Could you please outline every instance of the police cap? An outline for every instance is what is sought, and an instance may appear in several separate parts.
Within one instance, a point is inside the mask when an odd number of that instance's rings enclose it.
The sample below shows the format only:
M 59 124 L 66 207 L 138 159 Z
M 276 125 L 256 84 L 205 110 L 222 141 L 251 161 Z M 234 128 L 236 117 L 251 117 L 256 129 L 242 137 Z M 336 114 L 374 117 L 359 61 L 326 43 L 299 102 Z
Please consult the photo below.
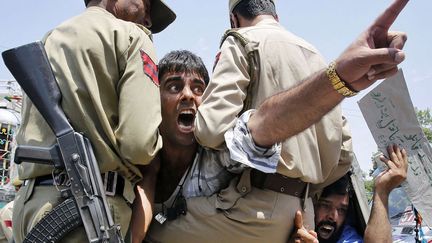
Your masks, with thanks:
M 162 31 L 176 19 L 176 14 L 162 1 L 164 0 L 153 0 L 151 4 L 151 9 L 150 13 L 151 17 L 152 25 L 150 29 L 153 33 L 158 33 Z
M 150 29 L 153 33 L 158 33 L 162 31 L 176 19 L 176 14 L 162 1 L 164 0 L 152 0 L 151 4 L 151 8 L 150 15 L 152 21 L 152 25 Z M 86 7 L 90 0 L 84 0 Z
M 229 0 L 229 8 L 230 14 L 233 10 L 242 0 Z M 270 0 L 273 2 L 274 2 L 274 0 Z
M 233 10 L 242 0 L 229 0 L 229 8 L 230 14 Z

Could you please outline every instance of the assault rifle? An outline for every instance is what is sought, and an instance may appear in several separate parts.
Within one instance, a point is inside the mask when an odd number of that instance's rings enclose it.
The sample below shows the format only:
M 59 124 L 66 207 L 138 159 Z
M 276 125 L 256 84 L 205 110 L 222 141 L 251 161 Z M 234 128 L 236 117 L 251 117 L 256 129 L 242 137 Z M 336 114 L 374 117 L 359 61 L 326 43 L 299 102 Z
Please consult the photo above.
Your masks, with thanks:
M 61 99 L 61 93 L 53 73 L 42 42 L 36 42 L 5 51 L 2 55 L 6 65 L 19 84 L 50 126 L 56 137 L 56 143 L 52 147 L 18 146 L 15 153 L 15 159 L 16 163 L 27 162 L 49 164 L 53 164 L 56 169 L 63 169 L 67 174 L 70 181 L 70 187 L 61 191 L 62 196 L 67 199 L 57 206 L 36 225 L 26 236 L 25 242 L 58 242 L 69 232 L 80 225 L 84 225 L 89 242 L 123 242 L 120 232 L 120 227 L 114 224 L 106 198 L 99 168 L 89 140 L 81 134 L 74 131 L 60 105 Z

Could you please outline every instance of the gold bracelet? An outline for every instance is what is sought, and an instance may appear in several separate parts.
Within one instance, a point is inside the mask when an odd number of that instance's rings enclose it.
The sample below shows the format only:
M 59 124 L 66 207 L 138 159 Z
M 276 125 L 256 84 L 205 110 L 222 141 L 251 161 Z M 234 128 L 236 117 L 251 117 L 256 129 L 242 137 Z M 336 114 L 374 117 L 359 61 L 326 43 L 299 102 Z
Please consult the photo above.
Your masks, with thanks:
M 331 62 L 328 67 L 326 71 L 327 76 L 328 78 L 331 82 L 333 87 L 337 92 L 345 97 L 350 97 L 355 96 L 358 92 L 349 88 L 344 81 L 342 81 L 336 72 L 336 64 L 335 62 Z

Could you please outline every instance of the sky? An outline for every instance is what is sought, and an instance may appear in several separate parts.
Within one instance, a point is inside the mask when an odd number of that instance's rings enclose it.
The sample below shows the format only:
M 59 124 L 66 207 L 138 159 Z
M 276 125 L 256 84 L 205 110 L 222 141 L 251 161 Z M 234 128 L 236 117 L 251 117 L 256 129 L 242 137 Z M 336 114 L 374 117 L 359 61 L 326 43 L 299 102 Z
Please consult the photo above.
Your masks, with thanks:
M 390 4 L 392 0 L 330 0 L 323 1 L 315 0 L 276 0 L 276 6 L 280 22 L 286 29 L 303 38 L 312 44 L 318 49 L 328 62 L 337 58 L 340 53 L 364 30 L 369 26 L 378 15 Z M 177 14 L 177 20 L 161 33 L 154 35 L 154 41 L 159 59 L 172 50 L 184 49 L 189 50 L 201 56 L 210 71 L 219 47 L 220 39 L 225 30 L 229 28 L 228 7 L 228 1 L 224 0 L 164 0 Z M 420 109 L 432 108 L 432 99 L 428 96 L 432 91 L 432 33 L 430 29 L 432 22 L 432 1 L 426 0 L 417 0 L 409 2 L 394 24 L 391 29 L 406 32 L 408 36 L 408 41 L 404 49 L 406 53 L 406 59 L 399 67 L 403 69 L 413 104 Z M 41 39 L 45 33 L 67 19 L 84 11 L 84 4 L 82 0 L 15 0 L 2 2 L 2 19 L 0 23 L 0 51 L 2 51 Z M 358 100 L 379 83 L 379 82 L 353 98 L 345 99 L 342 103 L 343 112 L 349 121 L 353 137 L 354 151 L 362 169 L 367 172 L 371 167 L 371 155 L 378 150 L 376 145 L 357 104 Z M 0 80 L 10 80 L 14 78 L 0 60 Z

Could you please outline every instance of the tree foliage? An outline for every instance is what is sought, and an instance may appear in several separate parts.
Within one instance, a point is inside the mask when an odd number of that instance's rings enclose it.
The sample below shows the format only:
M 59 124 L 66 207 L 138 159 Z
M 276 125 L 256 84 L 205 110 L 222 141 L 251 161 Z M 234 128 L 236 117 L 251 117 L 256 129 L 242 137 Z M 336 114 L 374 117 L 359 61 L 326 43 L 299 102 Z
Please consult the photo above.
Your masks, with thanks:
M 421 110 L 416 108 L 416 114 L 421 127 L 422 127 L 424 133 L 429 142 L 432 143 L 432 117 L 430 108 L 424 109 L 426 110 Z
M 369 203 L 372 199 L 374 187 L 374 181 L 372 180 L 365 180 L 364 183 L 366 194 L 366 196 Z
M 372 167 L 369 171 L 369 176 L 371 176 L 372 178 L 373 173 L 374 173 L 378 166 L 377 160 L 379 160 L 379 157 L 382 153 L 380 151 L 376 151 L 376 152 L 372 154 L 371 159 L 372 163 Z

